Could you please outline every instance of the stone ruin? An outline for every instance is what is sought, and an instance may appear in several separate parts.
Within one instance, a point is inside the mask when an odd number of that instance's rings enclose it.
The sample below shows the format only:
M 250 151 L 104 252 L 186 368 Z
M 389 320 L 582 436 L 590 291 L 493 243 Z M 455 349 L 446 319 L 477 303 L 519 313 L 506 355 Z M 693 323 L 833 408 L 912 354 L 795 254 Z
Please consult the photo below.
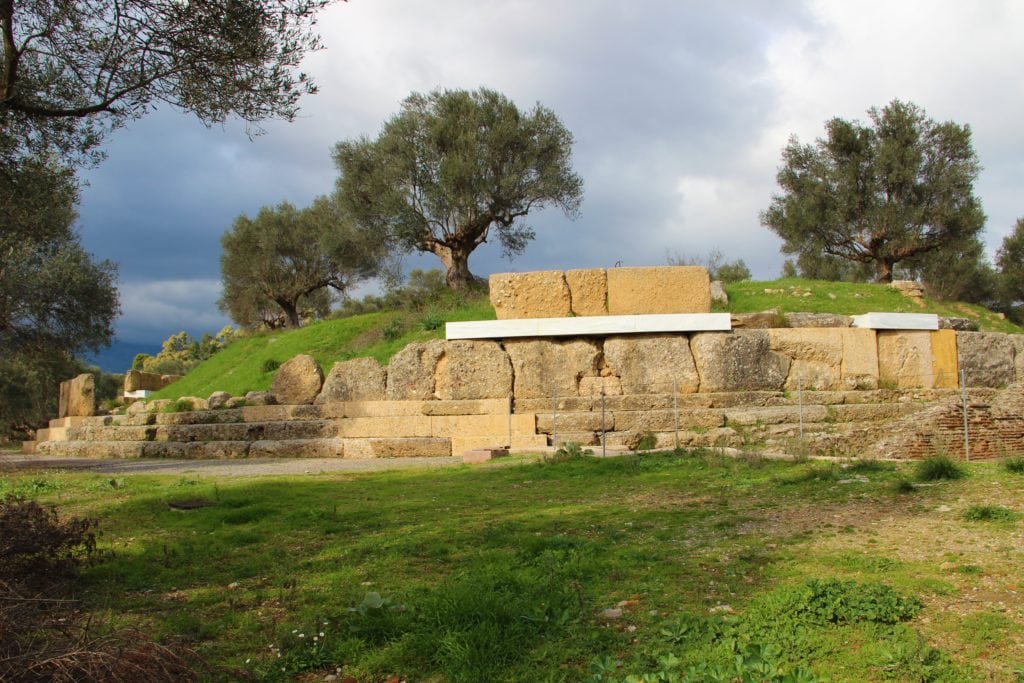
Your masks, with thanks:
M 191 412 L 161 412 L 170 402 L 133 403 L 126 415 L 90 416 L 67 412 L 41 431 L 30 448 L 45 454 L 93 457 L 230 457 L 293 456 L 354 458 L 457 455 L 502 447 L 532 451 L 573 441 L 589 447 L 628 448 L 652 433 L 661 447 L 764 445 L 782 450 L 798 446 L 814 453 L 917 458 L 936 450 L 962 455 L 962 397 L 968 395 L 972 458 L 1024 452 L 1024 336 L 950 329 L 935 318 L 934 329 L 873 329 L 847 316 L 810 314 L 732 316 L 730 331 L 438 340 L 412 344 L 395 354 L 386 367 L 367 357 L 335 363 L 326 375 L 311 356 L 299 356 L 280 366 L 270 392 L 252 392 L 243 399 L 218 392 L 207 399 L 190 398 Z M 710 289 L 706 270 L 692 267 L 662 267 L 492 275 L 491 296 L 500 320 L 601 316 L 702 315 L 710 311 Z

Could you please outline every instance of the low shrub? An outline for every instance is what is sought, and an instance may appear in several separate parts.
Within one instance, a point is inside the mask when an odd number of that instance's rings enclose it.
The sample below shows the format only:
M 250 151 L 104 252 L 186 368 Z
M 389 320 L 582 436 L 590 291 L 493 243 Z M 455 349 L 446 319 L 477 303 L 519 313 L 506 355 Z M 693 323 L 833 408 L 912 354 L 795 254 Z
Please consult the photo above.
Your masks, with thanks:
M 1005 469 L 1009 472 L 1017 474 L 1024 474 L 1024 456 L 1015 456 L 1008 459 L 1004 460 L 1002 464 L 1004 469 Z
M 261 365 L 261 372 L 265 374 L 268 373 L 274 372 L 279 368 L 281 364 L 279 360 L 273 359 L 265 359 Z
M 964 514 L 964 519 L 968 521 L 1012 521 L 1018 518 L 1018 513 L 1000 505 L 976 505 L 969 508 Z
M 7 496 L 0 505 L 0 580 L 10 583 L 37 586 L 41 583 L 48 584 L 73 577 L 83 561 L 95 552 L 95 520 L 78 518 L 61 519 L 55 510 L 45 508 L 35 502 Z
M 962 478 L 966 474 L 964 469 L 954 461 L 947 456 L 941 455 L 935 455 L 924 459 L 919 462 L 916 468 L 916 476 L 919 481 L 953 480 Z
M 547 463 L 560 462 L 581 458 L 587 455 L 592 455 L 593 451 L 589 449 L 584 449 L 579 443 L 570 441 L 563 444 L 556 450 L 554 454 L 544 456 L 543 461 Z

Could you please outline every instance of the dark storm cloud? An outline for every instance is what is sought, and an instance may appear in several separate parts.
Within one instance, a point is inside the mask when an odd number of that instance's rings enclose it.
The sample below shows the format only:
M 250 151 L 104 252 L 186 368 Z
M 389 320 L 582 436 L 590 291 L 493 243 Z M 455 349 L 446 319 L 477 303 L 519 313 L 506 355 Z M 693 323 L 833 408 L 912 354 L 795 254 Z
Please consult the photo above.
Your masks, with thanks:
M 525 108 L 538 101 L 554 110 L 576 137 L 575 165 L 586 186 L 581 218 L 573 224 L 553 209 L 529 217 L 538 237 L 514 263 L 501 259 L 499 245 L 487 244 L 470 259 L 473 272 L 665 263 L 666 251 L 699 257 L 714 248 L 746 261 L 758 278 L 775 277 L 782 261 L 775 236 L 759 225 L 758 212 L 769 204 L 782 147 L 791 133 L 812 141 L 832 115 L 864 119 L 866 108 L 900 97 L 918 102 L 934 117 L 971 123 L 985 170 L 977 188 L 1002 235 L 1011 228 L 1021 168 L 1021 95 L 998 87 L 1015 79 L 1022 11 L 1011 5 L 984 11 L 953 3 L 752 2 L 470 1 L 435 3 L 355 0 L 329 8 L 319 25 L 327 49 L 310 57 L 304 67 L 320 82 L 321 94 L 305 100 L 297 122 L 268 124 L 266 135 L 250 140 L 238 123 L 208 130 L 186 117 L 162 110 L 110 136 L 109 159 L 90 174 L 80 213 L 84 243 L 99 256 L 118 260 L 128 296 L 121 328 L 125 335 L 151 335 L 158 340 L 185 327 L 218 328 L 224 320 L 216 311 L 220 235 L 237 216 L 286 199 L 301 206 L 332 189 L 336 175 L 329 156 L 333 143 L 360 135 L 374 136 L 411 91 L 487 86 L 505 93 Z M 410 257 L 408 267 L 436 267 L 433 257 Z M 944 50 L 941 41 L 954 35 L 956 50 Z

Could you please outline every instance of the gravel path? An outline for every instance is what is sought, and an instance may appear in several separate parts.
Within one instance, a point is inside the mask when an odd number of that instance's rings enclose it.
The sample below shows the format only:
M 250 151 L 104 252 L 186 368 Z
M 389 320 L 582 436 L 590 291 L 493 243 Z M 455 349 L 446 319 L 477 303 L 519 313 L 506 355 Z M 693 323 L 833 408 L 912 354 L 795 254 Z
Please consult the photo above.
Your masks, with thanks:
M 0 473 L 13 470 L 54 469 L 89 471 L 104 474 L 188 474 L 206 476 L 257 476 L 317 474 L 327 472 L 361 472 L 416 468 L 436 468 L 462 465 L 462 457 L 432 457 L 353 460 L 321 458 L 313 459 L 182 460 L 176 459 L 87 459 L 37 455 L 3 454 L 0 458 Z

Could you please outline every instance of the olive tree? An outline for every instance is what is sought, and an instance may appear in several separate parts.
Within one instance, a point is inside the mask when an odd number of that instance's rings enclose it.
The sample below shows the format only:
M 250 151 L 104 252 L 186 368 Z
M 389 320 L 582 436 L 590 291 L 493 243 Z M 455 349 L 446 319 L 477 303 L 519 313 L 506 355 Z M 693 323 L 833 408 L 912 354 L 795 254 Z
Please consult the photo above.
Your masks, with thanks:
M 298 209 L 285 201 L 274 208 L 263 207 L 254 219 L 242 214 L 222 237 L 221 271 L 224 291 L 218 305 L 237 323 L 248 326 L 262 322 L 273 328 L 272 305 L 284 316 L 284 327 L 299 327 L 303 304 L 313 304 L 319 313 L 324 313 L 329 302 L 328 289 L 343 295 L 356 283 L 381 273 L 387 254 L 385 245 L 357 228 L 330 198 L 319 198 L 308 208 Z
M 890 282 L 897 263 L 958 243 L 965 244 L 983 230 L 985 217 L 972 187 L 980 169 L 968 126 L 949 122 L 939 123 L 930 119 L 916 105 L 895 100 L 882 109 L 869 109 L 870 125 L 836 118 L 826 123 L 826 136 L 807 146 L 792 137 L 783 152 L 783 164 L 776 178 L 782 193 L 775 195 L 769 208 L 761 214 L 761 223 L 783 238 L 783 252 L 817 259 L 821 255 L 873 266 L 876 282 Z
M 507 256 L 519 255 L 536 235 L 524 219 L 532 212 L 553 204 L 575 219 L 582 199 L 582 179 L 571 169 L 572 136 L 552 111 L 538 104 L 525 113 L 503 94 L 484 88 L 475 91 L 449 90 L 409 96 L 375 140 L 364 138 L 338 143 L 333 154 L 340 173 L 336 195 L 360 225 L 404 250 L 434 253 L 445 267 L 448 287 L 460 289 L 474 281 L 468 263 L 471 252 L 495 236 Z

